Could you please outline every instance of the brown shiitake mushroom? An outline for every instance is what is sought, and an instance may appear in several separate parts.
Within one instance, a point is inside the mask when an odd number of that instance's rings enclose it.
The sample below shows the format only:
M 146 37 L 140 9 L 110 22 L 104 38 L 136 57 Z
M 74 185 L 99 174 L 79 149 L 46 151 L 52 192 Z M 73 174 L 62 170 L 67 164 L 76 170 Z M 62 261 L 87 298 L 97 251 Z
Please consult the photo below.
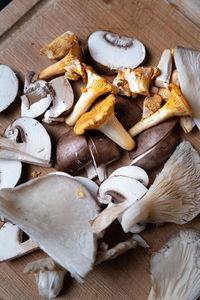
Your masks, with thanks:
M 175 129 L 177 123 L 177 119 L 171 119 L 164 122 L 145 131 L 137 136 L 136 141 L 137 148 L 130 152 L 130 158 L 134 160 L 130 164 L 143 168 L 147 171 L 160 166 L 162 164 L 168 159 L 173 152 L 180 141 L 180 137 Z

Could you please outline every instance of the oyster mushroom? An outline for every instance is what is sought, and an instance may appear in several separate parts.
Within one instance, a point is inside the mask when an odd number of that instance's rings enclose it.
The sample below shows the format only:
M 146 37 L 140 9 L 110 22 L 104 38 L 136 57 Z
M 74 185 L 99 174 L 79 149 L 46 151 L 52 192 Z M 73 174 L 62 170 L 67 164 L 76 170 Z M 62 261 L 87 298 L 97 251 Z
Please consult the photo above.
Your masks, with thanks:
M 170 49 L 165 49 L 162 54 L 158 65 L 157 67 L 158 67 L 161 73 L 155 80 L 155 86 L 160 87 L 168 88 L 168 83 L 169 85 L 172 69 L 172 63 L 173 57 Z
M 89 221 L 97 216 L 99 208 L 95 200 L 84 186 L 74 179 L 66 176 L 51 174 L 52 175 L 41 176 L 17 187 L 13 189 L 5 189 L 0 191 L 0 213 L 16 224 L 32 238 L 39 246 L 43 250 L 54 260 L 60 265 L 71 273 L 72 276 L 79 280 L 87 274 L 92 268 L 95 260 L 97 247 L 96 238 L 89 223 Z
M 55 59 L 61 59 L 65 56 L 66 56 L 70 49 L 74 43 L 74 41 L 78 42 L 78 37 L 74 33 L 70 31 L 67 31 L 58 37 L 54 40 L 48 45 L 40 49 L 40 54 L 43 54 L 47 55 L 48 58 L 52 60 Z
M 74 96 L 72 88 L 69 82 L 64 75 L 60 77 L 56 78 L 49 82 L 49 84 L 53 89 L 55 93 L 55 95 L 52 100 L 53 104 L 53 106 L 51 106 L 49 110 L 48 109 L 44 115 L 43 123 L 44 122 L 50 124 L 62 120 L 64 123 L 64 116 L 62 118 L 58 118 L 61 114 L 63 115 L 67 114 L 69 112 L 73 105 L 74 100 Z
M 148 299 L 149 300 L 161 299 L 166 300 L 186 300 L 199 298 L 200 292 L 199 286 L 200 274 L 199 264 L 200 254 L 200 233 L 194 230 L 182 230 L 171 237 L 163 248 L 152 256 L 151 261 L 151 271 L 152 287 Z
M 59 294 L 61 289 L 62 289 L 64 278 L 67 272 L 67 271 L 54 262 L 50 257 L 47 258 L 38 260 L 27 264 L 24 270 L 24 273 L 31 274 L 33 273 L 35 276 L 36 282 L 38 286 L 39 295 L 41 296 L 49 299 L 54 298 Z
M 92 70 L 89 66 L 85 65 L 85 69 L 87 74 L 87 84 L 85 88 L 83 90 L 82 94 L 78 100 L 72 112 L 65 120 L 66 124 L 69 126 L 73 126 L 83 113 L 87 112 L 88 110 L 96 99 L 100 96 L 105 94 L 110 93 L 116 94 L 119 88 L 115 87 L 104 78 L 100 76 Z
M 50 157 L 51 159 L 51 141 L 49 136 L 46 130 L 37 120 L 27 117 L 23 117 L 18 119 L 11 124 L 6 130 L 4 136 L 6 137 L 0 137 L 1 144 L 0 147 L 0 158 L 5 159 L 21 161 L 42 166 L 47 167 L 51 166 Z M 18 138 L 20 138 L 22 142 L 17 142 Z
M 92 110 L 83 114 L 80 118 L 76 123 L 74 130 L 75 134 L 79 135 L 84 134 L 85 130 L 96 129 L 101 131 L 113 141 L 117 144 L 124 149 L 129 150 L 133 150 L 135 143 L 131 137 L 118 120 L 115 116 L 114 113 L 115 96 L 111 94 L 104 100 L 100 103 Z
M 139 41 L 133 38 L 130 38 L 126 36 L 120 36 L 116 33 L 111 32 L 107 31 L 96 31 L 91 34 L 88 39 L 88 52 L 91 63 L 101 72 L 106 72 L 110 70 L 122 70 L 126 67 L 127 68 L 134 68 L 141 64 L 145 60 L 146 51 L 144 45 Z
M 133 137 L 137 135 L 145 130 L 158 124 L 170 118 L 177 116 L 193 116 L 193 111 L 192 109 L 178 87 L 174 84 L 170 84 L 169 86 L 171 90 L 169 97 L 167 101 L 160 109 L 150 116 L 142 120 L 136 124 L 129 130 L 129 134 Z
M 11 68 L 5 65 L 0 65 L 0 112 L 4 111 L 15 99 L 17 95 L 19 86 L 19 83 L 17 77 Z
M 189 142 L 184 141 L 180 144 L 172 155 L 165 164 L 161 172 L 157 177 L 143 198 L 133 204 L 123 213 L 121 225 L 126 233 L 131 228 L 138 223 L 157 223 L 170 222 L 178 224 L 183 224 L 190 221 L 198 215 L 200 211 L 200 195 L 199 191 L 200 169 L 200 157 L 196 151 Z

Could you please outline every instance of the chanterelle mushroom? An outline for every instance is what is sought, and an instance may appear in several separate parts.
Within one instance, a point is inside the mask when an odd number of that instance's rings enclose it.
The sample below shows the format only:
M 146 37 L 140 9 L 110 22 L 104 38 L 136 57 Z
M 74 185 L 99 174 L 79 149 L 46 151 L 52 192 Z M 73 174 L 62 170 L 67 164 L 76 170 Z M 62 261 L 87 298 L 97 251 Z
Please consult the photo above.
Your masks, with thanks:
M 163 249 L 153 255 L 151 259 L 151 271 L 152 287 L 149 295 L 148 300 L 185 300 L 198 299 L 200 295 L 199 280 L 200 282 L 200 270 L 199 266 L 200 254 L 200 233 L 193 230 L 183 230 L 171 237 Z
M 91 106 L 93 103 L 99 96 L 109 93 L 117 94 L 119 90 L 118 88 L 114 86 L 104 78 L 100 76 L 90 67 L 86 65 L 85 64 L 85 68 L 87 75 L 87 84 L 85 88 L 84 88 L 81 96 L 78 100 L 71 114 L 67 117 L 65 121 L 68 126 L 73 126 L 83 113 L 87 112 L 87 111 Z
M 16 160 L 39 165 L 47 167 L 51 166 L 50 157 L 51 159 L 51 141 L 49 136 L 46 130 L 37 120 L 27 117 L 23 117 L 18 119 L 11 124 L 6 130 L 4 135 L 5 137 L 0 137 L 0 158 L 7 159 Z M 20 138 L 22 142 L 18 142 L 17 138 Z
M 133 126 L 129 131 L 130 135 L 133 137 L 137 135 L 143 131 L 160 123 L 170 118 L 177 116 L 193 116 L 193 111 L 189 104 L 182 94 L 180 89 L 175 85 L 174 84 L 170 84 L 169 86 L 171 90 L 169 97 L 166 103 L 158 110 L 155 113 L 148 117 L 142 120 Z
M 180 144 L 172 155 L 165 164 L 163 169 L 149 189 L 143 198 L 136 202 L 129 208 L 125 212 L 123 215 L 121 224 L 125 232 L 128 232 L 130 228 L 139 223 L 157 223 L 170 222 L 179 224 L 183 224 L 190 221 L 198 215 L 200 211 L 200 193 L 199 189 L 200 173 L 200 159 L 199 155 L 189 142 L 184 141 Z
M 91 34 L 88 39 L 88 49 L 89 55 L 92 60 L 92 62 L 99 71 L 107 71 L 107 69 L 112 70 L 122 70 L 126 67 L 127 68 L 134 68 L 141 64 L 144 60 L 146 52 L 144 45 L 139 41 L 133 38 L 125 36 L 120 36 L 116 33 L 111 32 L 107 31 L 96 31 Z
M 0 191 L 0 213 L 16 224 L 32 238 L 39 246 L 43 250 L 54 260 L 60 265 L 67 270 L 78 280 L 83 277 L 92 269 L 95 259 L 97 247 L 96 238 L 89 223 L 89 221 L 97 216 L 99 208 L 95 200 L 84 186 L 74 179 L 69 177 L 53 174 L 41 176 L 17 187 L 13 189 L 5 189 Z
M 76 123 L 74 130 L 75 134 L 79 135 L 84 134 L 85 130 L 94 129 L 100 130 L 102 132 L 121 147 L 127 150 L 131 150 L 135 147 L 135 143 L 131 137 L 118 120 L 115 116 L 114 112 L 115 96 L 111 94 L 104 100 L 98 104 L 95 108 L 88 112 L 84 113 Z
M 18 91 L 19 83 L 17 77 L 10 67 L 9 67 L 5 65 L 0 65 L 0 112 L 1 112 L 7 108 L 15 99 L 17 95 Z

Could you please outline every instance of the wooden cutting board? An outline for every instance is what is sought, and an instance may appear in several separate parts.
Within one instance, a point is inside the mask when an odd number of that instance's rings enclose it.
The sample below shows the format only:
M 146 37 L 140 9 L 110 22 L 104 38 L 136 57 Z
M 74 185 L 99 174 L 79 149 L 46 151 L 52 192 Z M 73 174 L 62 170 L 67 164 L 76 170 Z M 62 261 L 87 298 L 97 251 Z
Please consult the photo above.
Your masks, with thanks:
M 90 33 L 99 29 L 108 30 L 135 37 L 145 44 L 148 52 L 148 59 L 147 63 L 156 65 L 163 50 L 178 45 L 200 49 L 200 29 L 196 20 L 187 16 L 180 7 L 163 0 L 81 0 L 41 0 L 39 1 L 30 1 L 32 9 L 27 11 L 23 17 L 12 22 L 12 27 L 6 31 L 2 29 L 5 18 L 0 12 L 0 33 L 5 32 L 0 38 L 0 63 L 8 65 L 16 71 L 20 78 L 24 81 L 24 75 L 27 70 L 33 70 L 38 72 L 51 63 L 45 56 L 40 56 L 39 49 L 66 30 L 70 30 L 76 33 L 84 41 Z M 183 226 L 168 224 L 161 227 L 150 226 L 141 236 L 152 246 L 148 249 L 138 248 L 127 253 L 112 261 L 97 266 L 87 277 L 82 285 L 67 276 L 61 294 L 57 299 L 84 300 L 126 300 L 130 299 L 137 300 L 142 300 L 146 299 L 151 286 L 149 264 L 151 254 L 161 248 L 172 233 L 184 228 L 200 229 L 200 216 L 193 221 Z M 46 256 L 42 251 L 37 251 L 22 258 L 0 265 L 0 300 L 34 300 L 43 298 L 38 296 L 37 289 L 33 275 L 23 275 L 23 268 L 29 262 Z M 0 114 L 0 134 L 3 134 L 4 130 L 12 121 L 20 116 L 20 99 L 18 99 L 8 109 Z M 46 126 L 54 145 L 59 136 L 67 129 L 63 125 Z M 200 134 L 195 128 L 192 133 L 186 136 L 182 134 L 182 139 L 188 139 L 200 153 Z M 53 170 L 30 166 L 25 166 L 23 180 L 30 179 L 32 170 L 40 170 L 43 175 Z M 7 10 L 7 14 L 11 17 L 12 11 Z M 124 163 L 123 159 L 120 164 Z

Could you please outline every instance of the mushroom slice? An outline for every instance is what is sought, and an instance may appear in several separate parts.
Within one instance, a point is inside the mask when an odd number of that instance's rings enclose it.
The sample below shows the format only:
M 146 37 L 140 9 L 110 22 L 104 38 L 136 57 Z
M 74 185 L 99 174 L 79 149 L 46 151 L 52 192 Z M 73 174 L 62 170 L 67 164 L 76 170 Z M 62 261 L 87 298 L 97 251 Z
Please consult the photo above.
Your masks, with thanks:
M 159 109 L 161 108 L 162 101 L 162 97 L 160 95 L 156 94 L 150 96 L 145 98 L 143 104 L 143 112 L 142 119 L 144 119 L 148 117 L 154 113 Z
M 172 63 L 173 57 L 170 49 L 165 49 L 162 54 L 158 65 L 157 67 L 158 67 L 161 73 L 155 80 L 155 86 L 160 87 L 168 88 L 168 85 L 169 83 L 172 70 Z
M 21 175 L 22 170 L 22 166 L 21 162 L 17 161 L 13 161 L 9 160 L 0 159 L 0 189 L 3 188 L 10 188 L 15 186 L 19 180 Z
M 40 49 L 40 54 L 44 54 L 47 55 L 48 58 L 52 60 L 55 59 L 61 59 L 65 56 L 66 56 L 72 46 L 75 40 L 76 41 L 78 42 L 78 37 L 74 33 L 70 31 L 67 31 L 58 37 L 54 40 L 48 45 Z
M 163 300 L 183 300 L 198 299 L 200 295 L 200 290 L 199 286 L 200 276 L 199 262 L 200 258 L 200 233 L 193 230 L 182 230 L 170 238 L 164 248 L 163 248 L 152 256 L 151 261 L 151 271 L 152 287 L 149 295 L 148 300 L 162 299 Z
M 0 158 L 4 159 L 8 159 L 21 161 L 29 163 L 48 167 L 51 166 L 50 160 L 51 156 L 51 141 L 49 136 L 45 128 L 36 120 L 27 117 L 23 117 L 18 119 L 11 124 L 6 130 L 4 135 L 7 137 L 0 137 L 1 144 L 0 147 L 1 149 L 0 154 Z M 22 142 L 17 141 L 18 138 L 20 138 Z
M 200 108 L 199 93 L 200 87 L 199 89 L 200 73 L 200 52 L 193 49 L 191 49 L 180 47 L 175 47 L 174 53 L 174 57 L 175 63 L 178 73 L 178 78 L 180 85 L 181 90 L 184 96 L 187 100 L 191 106 L 194 111 L 194 121 L 198 128 L 200 129 Z
M 24 96 L 21 96 L 21 116 L 23 117 L 27 117 L 36 118 L 41 115 L 47 110 L 50 105 L 52 101 L 52 99 L 50 95 L 47 95 L 47 97 L 43 98 L 40 100 L 30 105 L 28 98 L 26 95 L 22 95 Z
M 170 84 L 169 86 L 171 90 L 169 97 L 166 103 L 157 111 L 152 115 L 142 120 L 136 124 L 129 130 L 129 134 L 133 137 L 137 135 L 145 130 L 154 126 L 170 118 L 177 116 L 188 116 L 192 117 L 193 115 L 193 111 L 189 104 L 182 94 L 180 89 L 175 85 L 174 84 Z
M 39 246 L 29 238 L 26 242 L 22 242 L 22 231 L 17 227 L 19 226 L 14 225 L 9 222 L 6 222 L 0 229 L 0 240 L 1 244 L 0 251 L 0 262 L 2 262 L 17 258 L 36 250 L 39 249 Z
M 73 126 L 83 113 L 87 112 L 88 110 L 96 99 L 100 96 L 109 93 L 117 94 L 119 90 L 118 88 L 114 86 L 104 78 L 100 76 L 90 67 L 86 65 L 84 65 L 87 75 L 87 83 L 86 87 L 82 89 L 82 94 L 78 100 L 71 114 L 67 117 L 65 121 L 68 126 Z
M 196 151 L 189 142 L 184 141 L 177 147 L 175 151 L 165 164 L 160 174 L 156 178 L 154 182 L 151 186 L 148 191 L 140 201 L 133 203 L 131 207 L 126 210 L 123 215 L 121 224 L 125 232 L 128 232 L 130 228 L 131 228 L 138 223 L 157 223 L 170 222 L 178 224 L 183 224 L 189 222 L 199 214 L 200 210 L 200 193 L 199 189 L 200 173 L 200 157 Z
M 57 117 L 64 113 L 65 114 L 67 114 L 72 107 L 73 105 L 74 100 L 74 96 L 72 88 L 69 82 L 64 75 L 60 77 L 56 78 L 49 82 L 50 86 L 54 89 L 55 95 L 53 99 L 53 105 L 50 109 L 46 111 L 43 121 L 46 123 L 53 123 L 57 121 L 58 119 Z M 63 116 L 63 120 L 64 122 L 64 118 Z
M 119 88 L 119 93 L 120 95 L 129 97 L 136 98 L 137 96 L 137 94 L 136 93 L 132 93 L 130 89 L 128 81 L 125 79 L 125 75 L 123 71 L 118 71 L 118 73 L 116 77 L 115 77 L 113 81 L 113 85 Z
M 120 168 L 119 168 L 114 171 L 109 177 L 109 178 L 115 176 L 123 176 L 132 178 L 137 180 L 143 184 L 144 186 L 148 186 L 149 180 L 147 173 L 141 168 L 140 167 L 132 166 L 125 166 Z
M 41 259 L 27 264 L 24 270 L 24 273 L 28 273 L 28 274 L 32 273 L 35 274 L 35 278 L 38 286 L 39 295 L 41 296 L 49 299 L 54 298 L 59 294 L 61 289 L 62 289 L 64 278 L 67 272 L 67 271 L 54 262 L 51 258 L 44 258 L 46 259 Z
M 115 33 L 107 31 L 96 31 L 91 34 L 88 39 L 88 51 L 94 65 L 101 71 L 108 70 L 106 69 L 113 70 L 122 70 L 126 67 L 127 68 L 134 68 L 141 64 L 144 60 L 146 52 L 144 45 L 139 41 L 133 38 L 130 38 L 126 36 L 120 36 Z
M 15 99 L 16 97 L 18 92 L 19 84 L 17 77 L 10 67 L 9 67 L 5 65 L 0 65 L 0 112 L 1 112 L 7 108 Z
M 34 240 L 39 246 L 43 250 L 54 260 L 60 265 L 71 273 L 72 277 L 79 279 L 85 276 L 92 269 L 96 255 L 97 243 L 96 238 L 89 223 L 89 221 L 97 216 L 99 208 L 95 200 L 84 186 L 74 179 L 66 176 L 51 174 L 52 175 L 41 176 L 17 187 L 13 189 L 5 189 L 0 191 L 0 213 L 16 224 Z
M 102 132 L 118 145 L 124 149 L 128 150 L 132 150 L 136 144 L 131 137 L 118 120 L 115 116 L 114 112 L 115 96 L 111 94 L 105 99 L 96 106 L 95 108 L 88 112 L 84 113 L 76 123 L 74 130 L 75 134 L 79 135 L 84 134 L 85 130 L 89 130 L 94 129 L 99 130 Z

